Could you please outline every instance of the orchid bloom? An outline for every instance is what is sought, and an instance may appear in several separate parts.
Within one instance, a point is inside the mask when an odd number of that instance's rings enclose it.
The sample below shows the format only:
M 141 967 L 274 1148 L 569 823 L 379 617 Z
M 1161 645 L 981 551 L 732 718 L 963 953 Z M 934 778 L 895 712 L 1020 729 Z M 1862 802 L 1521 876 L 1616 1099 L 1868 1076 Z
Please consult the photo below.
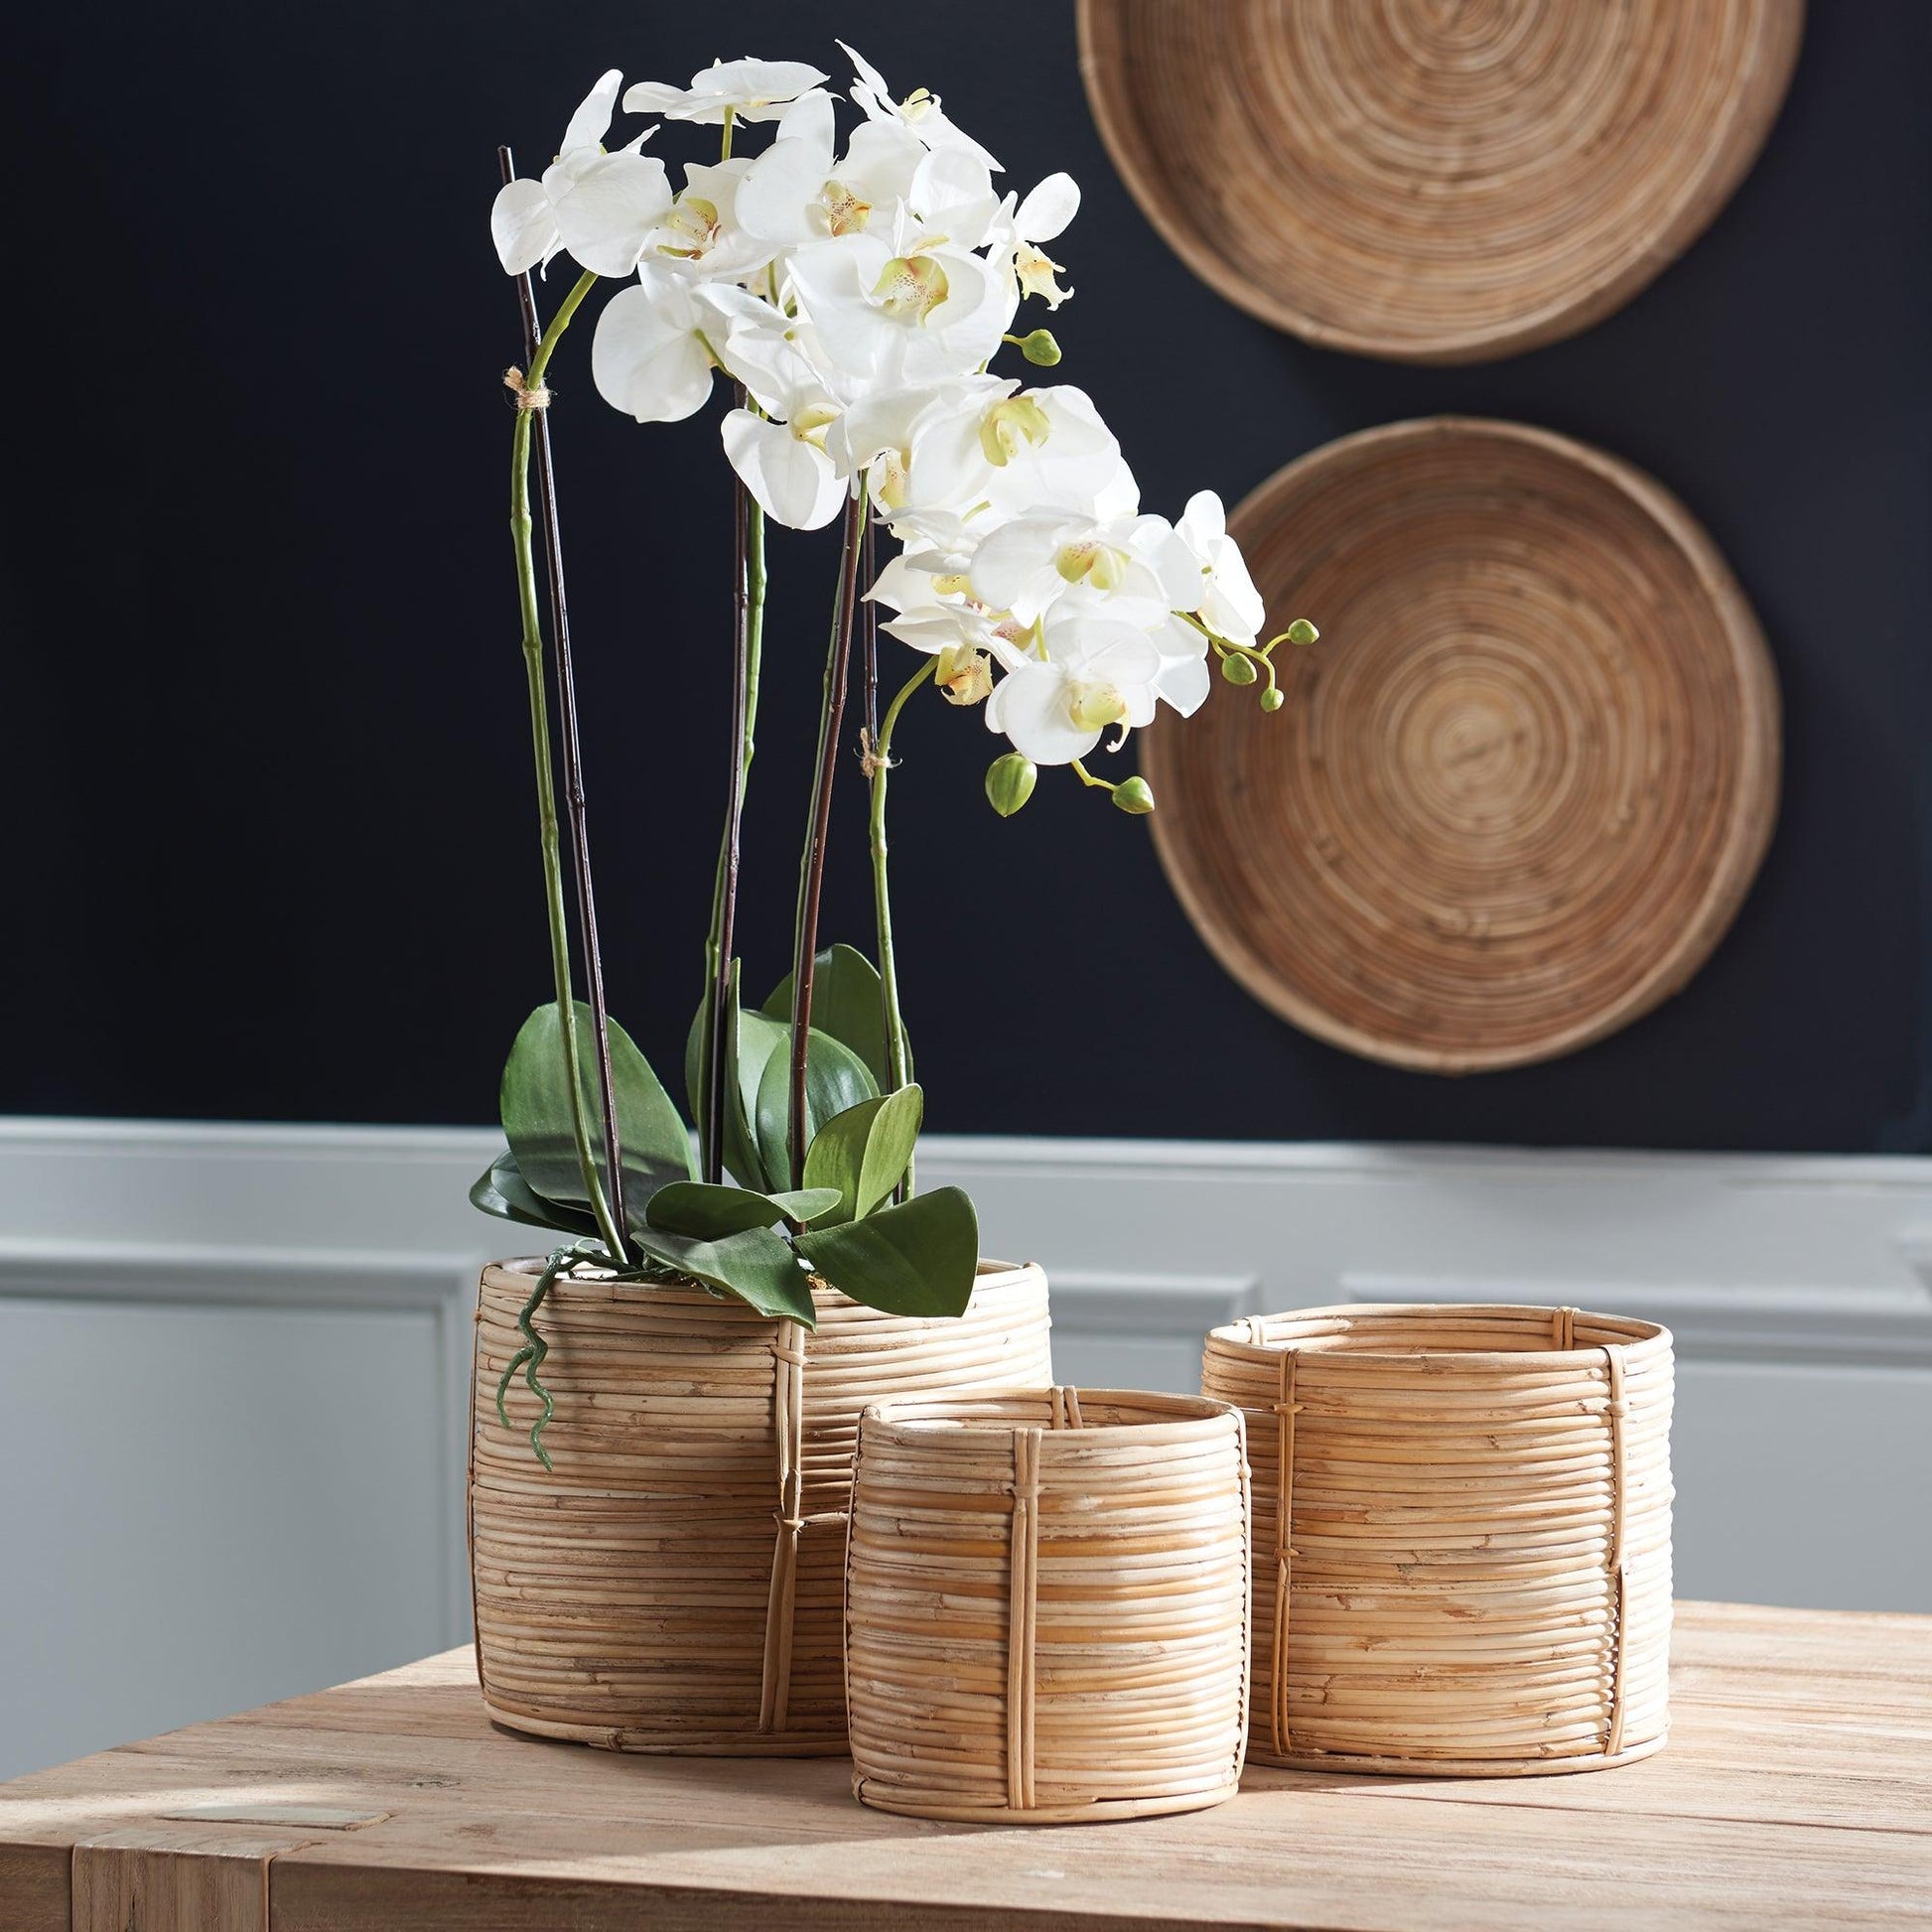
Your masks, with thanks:
M 720 60 L 694 75 L 688 89 L 655 81 L 636 82 L 622 97 L 626 112 L 659 113 L 669 119 L 705 124 L 723 124 L 728 117 L 751 123 L 777 119 L 784 105 L 827 78 L 826 72 L 801 62 L 765 62 L 750 57 L 728 62 Z
M 831 362 L 851 380 L 876 385 L 930 382 L 975 371 L 997 350 L 1007 318 L 996 277 L 984 259 L 963 249 L 914 237 L 909 218 L 901 216 L 889 239 L 876 231 L 852 232 L 799 248 L 790 261 L 791 284 Z
M 609 403 L 641 422 L 682 420 L 701 408 L 710 394 L 715 357 L 713 345 L 724 334 L 730 317 L 723 295 L 666 263 L 646 260 L 639 268 L 637 282 L 615 295 L 599 317 L 592 352 L 592 373 L 597 390 Z
M 489 225 L 501 264 L 507 274 L 519 275 L 545 265 L 566 248 L 582 267 L 603 277 L 629 275 L 643 252 L 650 232 L 672 204 L 664 163 L 637 151 L 646 134 L 613 153 L 603 148 L 622 74 L 607 70 L 573 114 L 557 156 L 538 182 L 521 178 L 504 185 L 493 202 Z
M 1041 629 L 1042 656 L 1014 649 L 1002 653 L 1008 670 L 988 700 L 986 719 L 989 730 L 1006 735 L 1017 750 L 1038 764 L 1067 764 L 1092 753 L 1110 727 L 1116 731 L 1116 749 L 1129 729 L 1151 723 L 1166 664 L 1154 637 L 1135 624 L 1097 611 L 1069 608 L 1050 613 Z
M 957 149 L 974 155 L 993 172 L 1001 172 L 1001 166 L 987 150 L 960 130 L 943 114 L 939 97 L 920 87 L 900 101 L 896 101 L 882 73 L 846 43 L 837 43 L 851 61 L 856 74 L 851 96 L 871 122 L 896 121 L 911 130 L 928 150 Z
M 726 358 L 760 410 L 740 407 L 728 412 L 720 432 L 729 461 L 765 513 L 788 528 L 820 528 L 837 514 L 849 491 L 848 474 L 827 451 L 828 436 L 844 410 L 798 340 L 798 332 L 784 333 L 749 316 L 737 322 L 727 338 Z
M 1238 545 L 1226 532 L 1223 506 L 1217 493 L 1203 490 L 1190 497 L 1174 530 L 1195 561 L 1201 578 L 1198 602 L 1175 607 L 1193 611 L 1210 630 L 1227 641 L 1252 647 L 1267 617 L 1263 601 L 1252 580 Z
M 1060 235 L 1076 215 L 1081 199 L 1076 182 L 1063 172 L 1045 178 L 1016 207 L 1010 195 L 999 210 L 998 225 L 1002 245 L 996 257 L 1021 296 L 1044 299 L 1049 310 L 1055 310 L 1075 292 L 1060 288 L 1054 279 L 1063 267 L 1048 257 L 1038 245 Z
M 1107 521 L 1048 512 L 1018 517 L 991 532 L 976 552 L 970 574 L 974 595 L 991 608 L 1010 612 L 1024 622 L 1035 621 L 1059 600 L 1076 591 L 1090 601 L 1120 595 L 1160 616 L 1190 608 L 1198 599 L 1198 572 L 1187 549 L 1165 519 L 1150 515 Z
M 743 157 L 711 165 L 693 164 L 686 167 L 686 185 L 649 238 L 648 252 L 687 264 L 706 278 L 737 282 L 762 268 L 776 252 L 772 245 L 748 231 L 740 221 L 737 205 L 748 163 Z
M 889 226 L 893 213 L 906 198 L 925 151 L 910 132 L 891 124 L 867 122 L 854 131 L 843 159 L 837 157 L 831 96 L 816 90 L 803 95 L 786 110 L 771 146 L 750 163 L 738 204 L 740 218 L 749 232 L 776 245 L 791 246 L 865 230 L 878 212 Z

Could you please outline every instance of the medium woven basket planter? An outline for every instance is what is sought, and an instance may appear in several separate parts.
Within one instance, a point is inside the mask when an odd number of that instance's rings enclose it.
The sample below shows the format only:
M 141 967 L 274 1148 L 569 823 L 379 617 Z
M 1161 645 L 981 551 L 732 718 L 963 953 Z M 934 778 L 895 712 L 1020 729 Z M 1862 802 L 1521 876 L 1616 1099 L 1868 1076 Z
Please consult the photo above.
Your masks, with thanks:
M 1245 1752 L 1250 1645 L 1249 1496 L 1242 1420 L 1234 1409 L 1197 1398 L 1059 1388 L 882 1404 L 862 1420 L 847 1574 L 846 1663 L 855 1794 L 879 1809 L 950 1821 L 1074 1823 L 1203 1809 L 1235 1794 Z
M 1209 1333 L 1203 1390 L 1244 1409 L 1253 1469 L 1256 1658 L 1251 1753 L 1256 1763 L 1376 1772 L 1516 1775 L 1592 1769 L 1645 1756 L 1665 1742 L 1671 1596 L 1671 1335 L 1655 1324 L 1563 1309 L 1492 1306 L 1348 1306 L 1252 1318 Z
M 516 1323 L 540 1264 L 514 1261 L 483 1272 L 478 1320 L 470 1487 L 470 1516 L 479 1671 L 489 1716 L 519 1730 L 624 1750 L 790 1756 L 846 1749 L 840 1619 L 846 1517 L 859 1413 L 884 1396 L 1050 1382 L 1046 1284 L 1040 1269 L 984 1263 L 967 1313 L 955 1320 L 895 1317 L 820 1290 L 815 1334 L 695 1289 L 623 1286 L 589 1271 L 559 1278 L 534 1320 L 549 1349 L 540 1373 L 556 1404 L 542 1441 L 555 1469 L 540 1466 L 527 1436 L 542 1407 L 518 1376 L 506 1401 L 510 1430 L 496 1417 L 497 1380 L 522 1341 Z

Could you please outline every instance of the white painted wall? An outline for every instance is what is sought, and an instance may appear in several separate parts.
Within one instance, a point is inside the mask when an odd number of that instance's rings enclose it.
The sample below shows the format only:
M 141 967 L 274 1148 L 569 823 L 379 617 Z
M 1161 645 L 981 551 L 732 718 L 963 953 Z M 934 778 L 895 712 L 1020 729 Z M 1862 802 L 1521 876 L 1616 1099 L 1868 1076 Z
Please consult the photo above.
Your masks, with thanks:
M 475 1272 L 515 1240 L 468 1207 L 465 1189 L 497 1145 L 489 1132 L 0 1121 L 0 1776 L 401 1661 L 464 1638 L 463 1437 Z M 1805 1605 L 1932 1609 L 1932 1161 L 1545 1154 L 1493 1151 L 934 1139 L 921 1152 L 925 1179 L 962 1181 L 979 1200 L 988 1252 L 1044 1263 L 1053 1282 L 1057 1373 L 1087 1384 L 1195 1388 L 1201 1330 L 1238 1314 L 1330 1301 L 1482 1299 L 1573 1304 L 1663 1318 L 1679 1336 L 1677 1576 L 1682 1593 Z

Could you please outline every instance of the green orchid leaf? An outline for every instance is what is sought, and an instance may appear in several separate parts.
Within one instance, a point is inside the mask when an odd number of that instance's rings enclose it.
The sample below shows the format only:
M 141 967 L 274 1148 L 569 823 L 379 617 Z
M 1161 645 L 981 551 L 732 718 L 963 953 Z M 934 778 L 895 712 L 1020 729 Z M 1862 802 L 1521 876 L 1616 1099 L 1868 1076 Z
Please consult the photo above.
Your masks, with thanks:
M 815 1326 L 815 1310 L 808 1278 L 792 1245 L 768 1227 L 751 1227 L 716 1241 L 692 1238 L 651 1227 L 633 1231 L 636 1245 L 645 1253 L 670 1268 L 748 1304 L 760 1314 L 795 1319 L 808 1327 Z
M 978 1232 L 975 1208 L 963 1190 L 948 1185 L 849 1224 L 814 1230 L 800 1236 L 795 1246 L 823 1279 L 852 1299 L 892 1313 L 926 1316 L 957 1316 L 967 1308 L 978 1268 Z
M 734 961 L 731 1024 L 727 1032 L 728 1062 L 722 1156 L 725 1168 L 748 1188 L 760 1191 L 784 1185 L 789 1169 L 766 1173 L 751 1124 L 755 1117 L 759 1083 L 771 1054 L 781 1049 L 786 1032 L 762 1014 L 744 1012 L 737 1004 L 739 969 Z M 694 1118 L 703 1118 L 702 1068 L 705 1007 L 701 1004 L 686 1040 L 685 1076 Z
M 863 1101 L 878 1096 L 872 1073 L 857 1053 L 814 1027 L 809 1031 L 807 1044 L 805 1145 L 807 1150 L 825 1122 Z M 790 1049 L 788 1033 L 779 1028 L 780 1045 L 763 1063 L 754 1114 L 759 1150 L 767 1174 L 789 1176 L 788 1135 L 790 1088 Z
M 730 1185 L 682 1181 L 660 1188 L 647 1205 L 647 1225 L 652 1229 L 713 1241 L 751 1228 L 775 1226 L 780 1220 L 807 1221 L 836 1207 L 840 1198 L 834 1188 L 815 1189 L 793 1194 L 768 1195 Z
M 554 1004 L 535 1010 L 517 1035 L 503 1072 L 500 1093 L 502 1125 L 523 1178 L 543 1197 L 568 1205 L 585 1206 L 588 1194 L 576 1148 L 565 1063 L 563 1030 Z M 673 1102 L 628 1035 L 613 1020 L 608 1030 L 626 1193 L 643 1200 L 668 1181 L 693 1176 L 689 1136 Z M 575 1003 L 580 1082 L 596 1171 L 607 1182 L 602 1102 L 595 1048 L 595 1028 L 589 1006 Z
M 521 1173 L 514 1155 L 506 1149 L 470 1189 L 470 1200 L 481 1210 L 518 1223 L 595 1238 L 598 1231 L 590 1213 L 551 1202 L 532 1189 Z
M 882 981 L 878 970 L 861 952 L 842 943 L 818 951 L 814 961 L 811 1024 L 857 1053 L 871 1071 L 878 1091 L 885 1092 L 893 1086 L 885 1025 Z M 789 1025 L 794 976 L 789 973 L 763 1004 L 762 1012 Z
M 839 1190 L 838 1222 L 862 1219 L 891 1194 L 910 1162 L 922 1121 L 922 1090 L 913 1083 L 895 1093 L 862 1102 L 829 1120 L 814 1138 L 808 1150 L 804 1173 L 808 1186 Z

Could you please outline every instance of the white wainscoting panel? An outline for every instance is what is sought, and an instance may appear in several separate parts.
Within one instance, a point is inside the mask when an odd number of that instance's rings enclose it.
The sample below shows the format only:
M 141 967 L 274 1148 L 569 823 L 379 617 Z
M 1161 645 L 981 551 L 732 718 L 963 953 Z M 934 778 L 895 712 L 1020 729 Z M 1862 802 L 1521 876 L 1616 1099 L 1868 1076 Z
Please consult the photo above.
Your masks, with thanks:
M 466 1189 L 499 1144 L 488 1131 L 0 1120 L 0 1775 L 388 1665 L 468 1633 L 463 1511 L 464 1431 L 476 1271 L 519 1242 L 467 1206 Z M 1248 1313 L 1327 1302 L 1496 1300 L 1592 1306 L 1666 1320 L 1679 1338 L 1677 1578 L 1684 1593 L 1807 1605 L 1932 1610 L 1932 1161 L 929 1138 L 921 1176 L 971 1188 L 990 1255 L 1041 1261 L 1052 1279 L 1056 1372 L 1087 1384 L 1194 1389 L 1203 1329 Z

